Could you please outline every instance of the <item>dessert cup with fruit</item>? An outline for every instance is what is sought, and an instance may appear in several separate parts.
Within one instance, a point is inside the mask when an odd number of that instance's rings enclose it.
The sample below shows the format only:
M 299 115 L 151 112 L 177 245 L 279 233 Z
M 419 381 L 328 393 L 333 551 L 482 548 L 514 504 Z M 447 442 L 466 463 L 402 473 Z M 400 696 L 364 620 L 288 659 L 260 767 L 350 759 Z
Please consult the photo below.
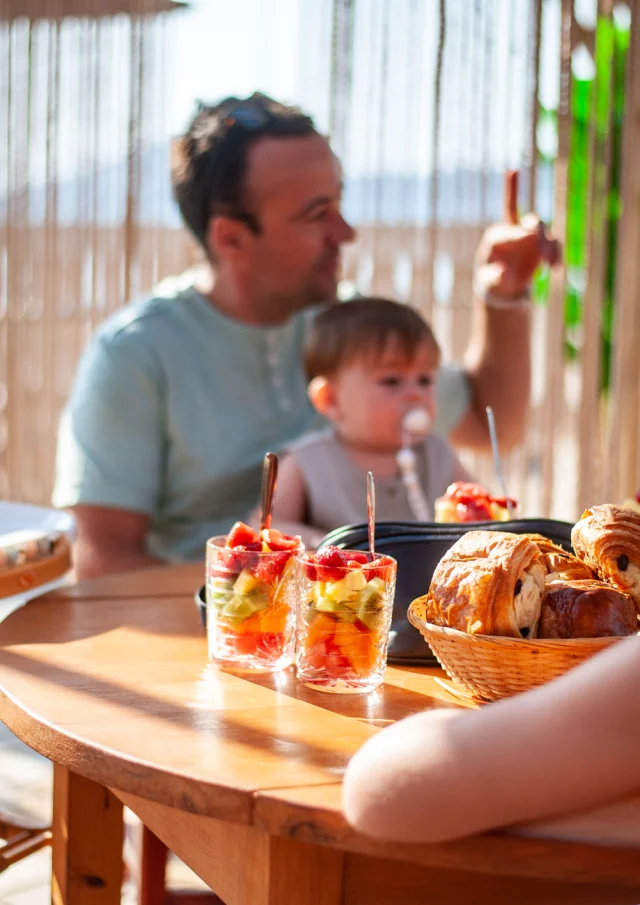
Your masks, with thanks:
M 621 505 L 624 509 L 625 508 L 631 509 L 636 512 L 640 512 L 640 490 L 638 490 L 633 498 L 629 497 L 624 500 Z
M 297 556 L 298 591 L 297 638 L 296 666 L 298 679 L 308 687 L 326 692 L 361 693 L 370 691 L 382 683 L 386 662 L 388 638 L 394 598 L 397 563 L 391 557 L 352 550 L 342 550 L 331 545 L 314 552 Z
M 292 664 L 295 650 L 295 596 L 296 588 L 294 556 L 304 551 L 300 537 L 287 535 L 272 528 L 259 532 L 238 521 L 227 535 L 212 538 L 207 542 L 206 559 L 206 593 L 208 652 L 211 659 L 219 666 L 254 672 L 276 671 Z
M 448 486 L 444 496 L 435 499 L 435 521 L 443 523 L 461 523 L 491 521 L 507 521 L 517 516 L 517 504 L 515 500 L 504 497 L 495 497 L 479 484 L 468 482 L 456 482 Z

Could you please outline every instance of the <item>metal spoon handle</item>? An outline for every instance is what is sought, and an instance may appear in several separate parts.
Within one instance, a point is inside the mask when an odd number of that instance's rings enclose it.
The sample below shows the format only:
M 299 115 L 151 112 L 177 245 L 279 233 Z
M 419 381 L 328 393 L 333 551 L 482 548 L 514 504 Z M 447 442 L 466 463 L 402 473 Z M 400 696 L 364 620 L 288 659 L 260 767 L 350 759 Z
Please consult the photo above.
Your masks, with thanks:
M 260 527 L 261 531 L 270 528 L 272 517 L 272 512 L 273 500 L 276 488 L 278 472 L 278 456 L 274 453 L 268 452 L 265 456 L 263 466 L 261 494 L 261 516 Z
M 373 560 L 375 553 L 375 528 L 376 512 L 375 489 L 375 483 L 373 474 L 370 470 L 367 475 L 367 506 L 368 528 L 368 533 L 369 551 Z
M 491 406 L 487 406 L 486 411 L 490 436 L 495 469 L 502 494 L 505 498 L 508 511 L 511 517 L 513 514 L 513 505 L 507 491 L 502 471 L 501 458 L 500 458 L 494 414 Z

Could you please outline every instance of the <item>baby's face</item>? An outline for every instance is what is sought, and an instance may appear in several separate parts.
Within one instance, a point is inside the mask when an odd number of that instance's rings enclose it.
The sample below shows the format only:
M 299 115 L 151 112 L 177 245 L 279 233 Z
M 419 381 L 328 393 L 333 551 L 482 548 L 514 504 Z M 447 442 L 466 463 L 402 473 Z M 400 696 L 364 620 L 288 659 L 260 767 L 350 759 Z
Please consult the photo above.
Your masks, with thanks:
M 402 351 L 391 344 L 375 362 L 366 358 L 356 360 L 343 368 L 332 379 L 335 402 L 335 424 L 344 441 L 364 448 L 368 447 L 380 452 L 395 452 L 401 447 L 403 439 L 402 424 L 405 415 L 412 409 L 423 408 L 432 420 L 436 417 L 435 384 L 438 360 L 427 343 L 419 346 L 413 359 L 408 361 Z

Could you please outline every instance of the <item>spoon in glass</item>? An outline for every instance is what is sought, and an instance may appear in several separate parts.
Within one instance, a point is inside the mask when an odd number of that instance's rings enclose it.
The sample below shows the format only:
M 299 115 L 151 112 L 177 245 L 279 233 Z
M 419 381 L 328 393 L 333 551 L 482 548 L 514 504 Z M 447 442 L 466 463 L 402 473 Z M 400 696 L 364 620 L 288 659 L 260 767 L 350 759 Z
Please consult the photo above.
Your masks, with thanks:
M 371 560 L 373 563 L 375 556 L 375 509 L 376 505 L 375 498 L 375 483 L 373 474 L 370 470 L 367 475 L 367 506 L 368 528 L 368 541 Z
M 276 454 L 271 452 L 267 452 L 264 458 L 262 477 L 261 496 L 261 508 L 260 531 L 267 530 L 271 527 L 273 501 L 276 488 L 278 471 L 278 458 Z

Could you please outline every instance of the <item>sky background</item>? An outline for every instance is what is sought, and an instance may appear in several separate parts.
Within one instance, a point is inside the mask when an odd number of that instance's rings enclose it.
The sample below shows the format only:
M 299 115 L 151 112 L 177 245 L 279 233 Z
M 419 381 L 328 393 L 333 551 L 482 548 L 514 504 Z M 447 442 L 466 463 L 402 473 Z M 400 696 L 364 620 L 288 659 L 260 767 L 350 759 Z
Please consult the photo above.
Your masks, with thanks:
M 145 92 L 140 136 L 144 220 L 166 222 L 170 206 L 168 162 L 170 140 L 185 128 L 197 99 L 212 101 L 231 94 L 245 97 L 257 89 L 310 111 L 321 131 L 329 130 L 332 35 L 332 0 L 191 0 L 188 8 L 161 17 L 145 30 Z M 96 47 L 92 51 L 86 23 L 65 19 L 60 30 L 60 86 L 53 154 L 46 134 L 52 90 L 50 24 L 37 22 L 30 32 L 18 23 L 7 40 L 0 27 L 0 56 L 10 49 L 11 83 L 10 145 L 0 145 L 0 197 L 22 193 L 28 184 L 30 218 L 36 222 L 43 216 L 48 171 L 62 187 L 58 201 L 60 219 L 68 223 L 83 218 L 82 206 L 91 203 L 91 180 L 98 176 L 99 219 L 120 219 L 126 199 L 129 122 L 130 23 L 126 16 L 100 23 Z M 335 144 L 344 164 L 347 183 L 357 184 L 359 213 L 369 219 L 402 206 L 412 208 L 414 194 L 423 208 L 410 214 L 423 218 L 433 157 L 434 85 L 438 30 L 438 0 L 355 0 L 352 81 L 345 128 Z M 526 162 L 531 108 L 527 90 L 530 0 L 447 0 L 447 31 L 438 165 L 445 183 L 450 174 L 488 172 L 487 197 L 500 203 L 501 173 Z M 543 29 L 539 101 L 547 108 L 557 107 L 559 71 L 560 0 L 543 0 Z M 476 184 L 469 187 L 459 178 L 451 183 L 471 221 L 486 215 Z M 587 28 L 595 23 L 596 0 L 574 0 L 577 20 Z M 556 136 L 548 121 L 539 134 L 539 144 L 552 153 Z M 387 203 L 371 179 L 387 179 Z M 23 117 L 29 84 L 32 96 L 29 125 Z M 589 59 L 577 54 L 576 64 L 589 68 Z M 6 74 L 0 66 L 0 100 Z M 27 42 L 32 42 L 30 72 Z
M 180 131 L 190 115 L 195 98 L 213 100 L 228 94 L 247 95 L 258 88 L 282 100 L 298 103 L 313 114 L 321 129 L 328 129 L 331 34 L 331 0 L 192 0 L 189 9 L 175 14 L 171 30 L 172 74 L 169 126 L 174 133 Z M 436 52 L 438 0 L 391 0 L 391 21 L 384 23 L 385 0 L 358 0 L 356 7 L 352 120 L 352 134 L 379 137 L 380 125 L 372 116 L 372 107 L 378 107 L 383 35 L 388 35 L 386 130 L 384 157 L 385 168 L 393 172 L 414 172 L 417 162 L 396 139 L 402 110 L 398 99 L 408 94 L 412 80 L 424 97 L 421 109 L 424 128 L 418 143 L 427 143 L 432 115 L 432 90 Z M 521 40 L 525 35 L 528 0 L 492 0 L 493 32 L 488 37 L 496 48 L 512 46 L 508 52 L 496 53 L 492 89 L 496 117 L 504 110 L 508 97 L 522 108 L 526 71 L 526 47 Z M 545 0 L 541 99 L 545 106 L 556 106 L 558 90 L 559 22 L 560 0 Z M 351 142 L 349 168 L 353 174 L 375 170 L 379 163 L 371 148 L 377 141 Z M 473 0 L 448 0 L 449 41 L 455 42 L 457 32 L 478 4 Z M 523 143 L 523 116 L 512 116 L 506 141 L 512 156 L 517 157 Z M 495 158 L 497 164 L 504 153 L 505 136 L 494 128 Z M 587 19 L 597 0 L 575 0 Z M 428 170 L 428 155 L 424 152 L 417 156 Z M 453 43 L 448 52 L 457 53 Z

